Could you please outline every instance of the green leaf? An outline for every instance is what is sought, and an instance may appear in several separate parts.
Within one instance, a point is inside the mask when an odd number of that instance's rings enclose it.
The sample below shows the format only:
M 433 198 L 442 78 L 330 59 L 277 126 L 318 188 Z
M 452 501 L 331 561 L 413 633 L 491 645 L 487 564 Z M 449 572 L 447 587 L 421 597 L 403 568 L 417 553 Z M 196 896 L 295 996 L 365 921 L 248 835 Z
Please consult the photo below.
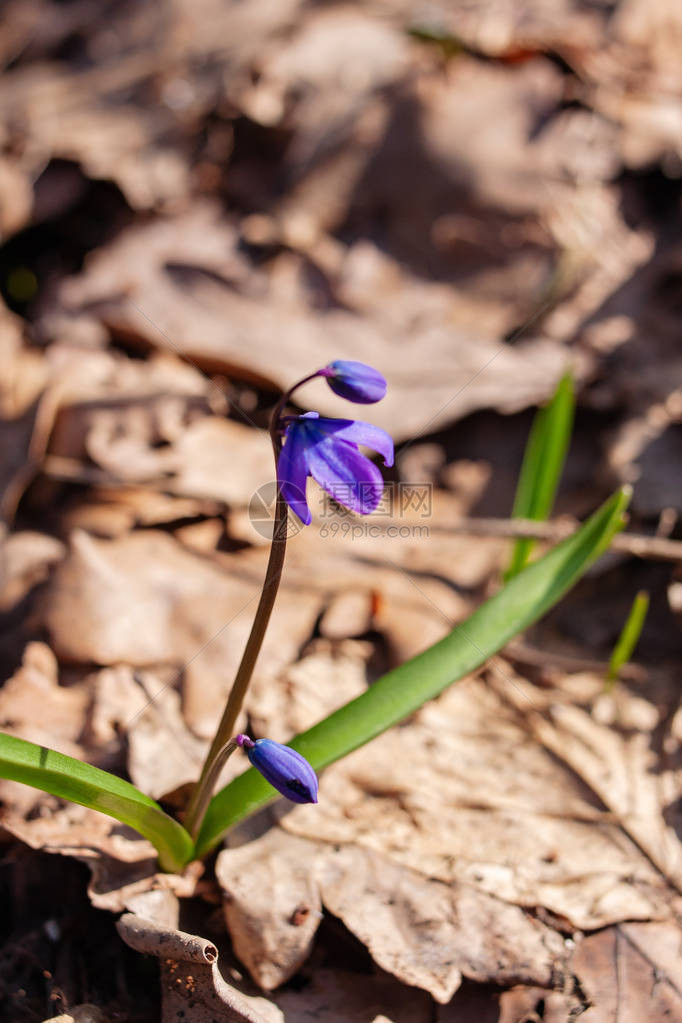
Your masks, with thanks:
M 41 789 L 54 795 L 104 813 L 130 826 L 152 842 L 158 851 L 162 869 L 173 872 L 180 869 L 193 858 L 193 843 L 189 835 L 181 825 L 166 814 L 155 801 L 124 780 L 98 768 L 50 749 L 0 732 L 0 776 Z
M 609 545 L 614 534 L 622 528 L 624 511 L 629 499 L 629 491 L 618 491 L 574 534 L 516 576 L 495 595 L 440 641 L 408 662 L 384 675 L 364 693 L 317 724 L 290 743 L 318 770 L 339 759 L 401 721 L 461 677 L 475 670 L 518 633 L 533 623 L 557 602 Z M 197 842 L 197 857 L 205 855 L 231 826 L 277 797 L 274 791 L 255 770 L 249 769 L 214 796 L 209 806 Z
M 548 518 L 551 512 L 560 480 L 571 436 L 575 404 L 573 380 L 570 374 L 566 374 L 559 383 L 552 399 L 548 405 L 539 409 L 534 418 L 523 459 L 512 512 L 512 517 L 542 521 Z M 523 538 L 516 541 L 506 578 L 510 579 L 525 567 L 535 541 Z
M 607 690 L 611 689 L 623 665 L 629 661 L 641 634 L 649 607 L 649 594 L 645 591 L 639 591 L 635 597 L 628 616 L 610 658 L 607 676 Z

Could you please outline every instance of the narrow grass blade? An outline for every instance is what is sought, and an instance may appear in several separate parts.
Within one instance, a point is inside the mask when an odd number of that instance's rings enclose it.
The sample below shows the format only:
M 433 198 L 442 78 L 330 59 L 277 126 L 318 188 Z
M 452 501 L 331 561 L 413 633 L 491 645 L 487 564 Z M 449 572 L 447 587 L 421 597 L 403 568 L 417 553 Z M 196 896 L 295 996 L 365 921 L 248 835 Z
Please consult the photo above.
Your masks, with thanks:
M 125 780 L 86 763 L 16 737 L 0 733 L 0 776 L 38 788 L 64 799 L 98 810 L 130 826 L 152 842 L 159 853 L 160 864 L 165 871 L 180 870 L 193 856 L 193 844 L 189 835 L 179 823 L 164 813 L 157 803 Z
M 457 680 L 479 667 L 514 636 L 539 618 L 560 599 L 609 545 L 614 534 L 622 528 L 624 511 L 629 499 L 629 491 L 618 491 L 574 534 L 516 576 L 495 595 L 440 641 L 408 662 L 386 674 L 364 693 L 289 743 L 318 770 L 339 759 L 401 721 Z M 197 856 L 205 855 L 230 827 L 275 798 L 274 789 L 252 768 L 239 776 L 217 794 L 210 804 L 197 841 Z
M 566 374 L 559 383 L 552 399 L 548 405 L 538 410 L 534 419 L 525 451 L 512 512 L 512 517 L 543 521 L 550 516 L 560 480 L 571 436 L 575 404 L 574 386 L 571 374 Z M 525 567 L 535 541 L 531 539 L 519 539 L 515 544 L 506 578 L 510 579 Z
M 635 597 L 628 616 L 612 653 L 607 674 L 607 690 L 611 689 L 621 669 L 630 659 L 642 632 L 649 605 L 649 594 L 645 591 L 639 591 Z

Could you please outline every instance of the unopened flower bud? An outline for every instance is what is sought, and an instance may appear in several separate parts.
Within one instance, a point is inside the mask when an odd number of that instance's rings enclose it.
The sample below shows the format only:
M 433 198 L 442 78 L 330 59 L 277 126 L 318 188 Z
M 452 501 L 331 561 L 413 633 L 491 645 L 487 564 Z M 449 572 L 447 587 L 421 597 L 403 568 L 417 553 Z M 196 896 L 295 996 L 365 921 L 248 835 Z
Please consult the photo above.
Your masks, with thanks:
M 367 404 L 378 402 L 384 398 L 387 388 L 386 380 L 379 372 L 372 367 L 357 361 L 341 360 L 336 360 L 319 371 L 320 375 L 326 377 L 329 386 L 335 393 L 348 400 L 356 403 Z
M 251 740 L 248 736 L 241 734 L 236 736 L 234 742 L 245 749 L 251 763 L 275 789 L 291 801 L 298 803 L 317 803 L 318 787 L 318 780 L 314 770 L 304 757 L 292 748 L 270 739 Z

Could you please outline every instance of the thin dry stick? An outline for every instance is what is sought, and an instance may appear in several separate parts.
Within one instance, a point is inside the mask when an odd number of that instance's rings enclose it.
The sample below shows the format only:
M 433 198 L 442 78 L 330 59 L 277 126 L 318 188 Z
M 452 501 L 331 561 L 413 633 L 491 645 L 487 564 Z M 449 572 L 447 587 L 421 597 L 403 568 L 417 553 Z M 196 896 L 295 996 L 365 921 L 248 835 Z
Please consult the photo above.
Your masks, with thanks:
M 41 470 L 54 425 L 61 403 L 61 395 L 58 387 L 48 387 L 41 394 L 37 401 L 33 426 L 26 459 L 13 475 L 0 499 L 0 518 L 8 527 L 13 523 L 19 503 L 25 491 Z
M 435 527 L 434 531 L 440 531 L 469 536 L 517 539 L 525 538 L 542 540 L 552 543 L 560 542 L 578 530 L 579 524 L 571 520 L 558 520 L 543 522 L 525 519 L 465 518 L 445 527 Z M 650 536 L 625 532 L 616 534 L 611 542 L 610 549 L 638 557 L 655 560 L 682 561 L 682 541 L 656 536 Z

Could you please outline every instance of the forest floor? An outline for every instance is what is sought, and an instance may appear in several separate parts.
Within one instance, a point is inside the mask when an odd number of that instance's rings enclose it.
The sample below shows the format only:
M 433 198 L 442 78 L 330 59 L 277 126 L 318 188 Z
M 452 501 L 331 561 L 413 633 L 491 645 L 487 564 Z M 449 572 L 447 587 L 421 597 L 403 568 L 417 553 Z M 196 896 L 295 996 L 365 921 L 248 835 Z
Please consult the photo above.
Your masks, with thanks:
M 622 483 L 634 486 L 627 532 L 671 542 L 610 551 L 550 614 L 476 673 L 322 775 L 320 805 L 269 809 L 235 830 L 218 856 L 181 876 L 156 874 L 150 844 L 109 818 L 13 782 L 0 781 L 0 1016 L 5 1021 L 89 1023 L 229 1019 L 337 1023 L 662 1023 L 682 1018 L 682 713 L 679 709 L 682 503 L 682 14 L 677 0 L 535 0 L 531 3 L 373 0 L 358 4 L 292 0 L 7 1 L 0 39 L 0 728 L 122 775 L 167 807 L 177 806 L 198 773 L 248 631 L 265 566 L 273 472 L 266 420 L 282 389 L 336 357 L 370 362 L 388 377 L 387 399 L 360 415 L 392 433 L 398 452 L 381 509 L 366 521 L 348 517 L 310 488 L 315 523 L 291 538 L 280 598 L 240 726 L 285 742 L 460 623 L 498 587 L 510 555 L 514 490 L 532 417 L 570 367 L 578 394 L 575 428 L 554 515 L 558 523 L 581 520 Z M 634 661 L 611 690 L 604 681 L 609 656 L 638 590 L 652 599 Z M 124 912 L 152 922 L 171 943 L 195 934 L 220 964 L 154 956 Z M 348 406 L 317 382 L 300 395 L 324 415 L 348 415 Z M 224 778 L 244 770 L 234 756 Z

